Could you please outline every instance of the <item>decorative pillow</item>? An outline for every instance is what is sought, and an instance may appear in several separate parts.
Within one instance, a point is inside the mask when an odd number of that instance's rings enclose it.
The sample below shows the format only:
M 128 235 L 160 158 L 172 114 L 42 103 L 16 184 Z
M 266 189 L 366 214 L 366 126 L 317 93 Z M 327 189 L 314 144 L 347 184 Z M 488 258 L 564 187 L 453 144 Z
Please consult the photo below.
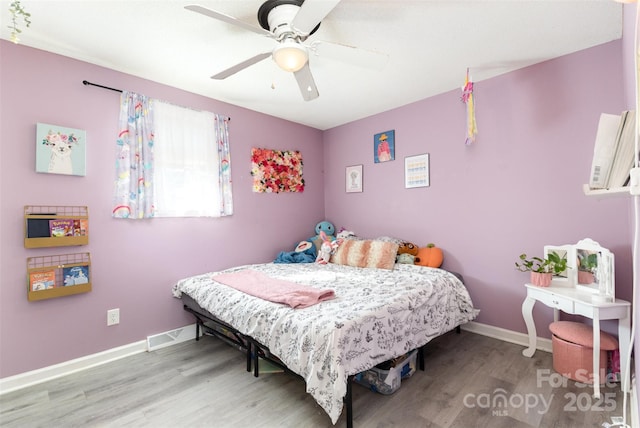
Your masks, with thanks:
M 343 241 L 331 258 L 329 262 L 341 265 L 346 265 L 354 267 L 363 267 L 386 269 L 393 270 L 398 248 L 398 244 L 391 242 L 387 242 L 376 240 L 354 240 L 348 239 Z
M 374 240 L 387 242 L 391 242 L 401 245 L 405 240 L 395 237 L 387 236 L 380 236 L 382 237 L 378 237 L 374 238 Z

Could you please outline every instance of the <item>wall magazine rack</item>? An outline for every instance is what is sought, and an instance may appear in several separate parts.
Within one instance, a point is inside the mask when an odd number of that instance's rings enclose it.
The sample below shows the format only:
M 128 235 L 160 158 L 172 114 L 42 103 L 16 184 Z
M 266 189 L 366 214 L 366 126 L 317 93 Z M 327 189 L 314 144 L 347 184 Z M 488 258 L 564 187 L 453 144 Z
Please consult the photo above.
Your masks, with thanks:
M 53 298 L 88 292 L 92 290 L 90 268 L 91 262 L 89 253 L 70 254 L 31 257 L 27 259 L 27 296 L 29 301 L 33 301 Z
M 55 206 L 29 205 L 24 207 L 24 248 L 34 248 L 87 245 L 89 241 L 88 216 L 88 208 L 84 206 Z

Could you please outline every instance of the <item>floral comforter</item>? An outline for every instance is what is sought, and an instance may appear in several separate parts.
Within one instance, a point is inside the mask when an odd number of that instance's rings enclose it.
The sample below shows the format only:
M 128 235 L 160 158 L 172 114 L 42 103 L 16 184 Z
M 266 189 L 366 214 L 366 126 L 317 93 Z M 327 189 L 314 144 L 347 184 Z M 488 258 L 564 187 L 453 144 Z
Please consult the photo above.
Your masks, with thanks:
M 452 274 L 443 270 L 405 264 L 396 264 L 394 270 L 352 267 L 333 264 L 276 264 L 270 263 L 231 268 L 223 272 L 234 272 L 246 269 L 258 270 L 272 277 L 320 288 L 329 288 L 335 291 L 336 298 L 302 309 L 295 309 L 248 295 L 215 281 L 215 272 L 182 279 L 173 286 L 173 295 L 179 298 L 185 292 L 213 315 L 264 345 L 290 369 L 305 379 L 306 389 L 327 413 L 335 425 L 341 413 L 346 392 L 348 376 L 364 371 L 380 363 L 422 346 L 433 338 L 473 319 L 477 315 L 466 287 Z

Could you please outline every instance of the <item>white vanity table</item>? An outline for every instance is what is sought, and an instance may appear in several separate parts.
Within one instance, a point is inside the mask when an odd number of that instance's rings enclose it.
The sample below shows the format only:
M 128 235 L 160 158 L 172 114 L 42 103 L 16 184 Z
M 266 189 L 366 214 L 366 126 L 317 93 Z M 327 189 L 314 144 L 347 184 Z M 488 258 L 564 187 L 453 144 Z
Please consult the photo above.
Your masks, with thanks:
M 533 306 L 538 301 L 554 309 L 554 321 L 559 321 L 559 312 L 584 316 L 593 320 L 593 380 L 594 396 L 600 397 L 600 320 L 618 320 L 618 338 L 620 354 L 620 366 L 621 386 L 629 388 L 629 370 L 626 359 L 630 345 L 631 306 L 629 302 L 615 298 L 614 254 L 591 239 L 587 238 L 575 244 L 544 247 L 545 258 L 551 251 L 567 259 L 567 268 L 561 273 L 554 276 L 550 287 L 541 287 L 526 283 L 527 295 L 522 306 L 522 312 L 527 328 L 529 346 L 522 352 L 525 357 L 532 357 L 536 350 L 537 335 L 533 315 Z M 578 275 L 588 271 L 590 275 Z
M 620 352 L 621 388 L 625 385 L 629 386 L 629 369 L 626 365 L 626 357 L 630 344 L 630 326 L 631 322 L 630 303 L 624 300 L 616 299 L 610 302 L 595 301 L 593 293 L 581 290 L 571 286 L 561 286 L 539 287 L 532 284 L 526 284 L 527 296 L 522 305 L 522 313 L 527 327 L 529 347 L 522 351 L 525 357 L 532 357 L 536 351 L 537 335 L 532 312 L 536 300 L 554 309 L 554 321 L 558 321 L 560 311 L 570 314 L 582 315 L 593 320 L 594 345 L 593 351 L 594 397 L 600 397 L 600 320 L 618 320 L 618 339 Z

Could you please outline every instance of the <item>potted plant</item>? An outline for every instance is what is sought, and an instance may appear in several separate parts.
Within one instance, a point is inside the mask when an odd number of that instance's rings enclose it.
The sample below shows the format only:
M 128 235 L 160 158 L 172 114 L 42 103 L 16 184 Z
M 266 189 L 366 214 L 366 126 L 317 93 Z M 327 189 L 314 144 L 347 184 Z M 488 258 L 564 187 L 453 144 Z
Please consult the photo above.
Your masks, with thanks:
M 555 252 L 549 252 L 544 259 L 536 256 L 528 258 L 526 254 L 521 254 L 518 261 L 515 264 L 517 270 L 524 272 L 531 272 L 531 283 L 538 286 L 546 287 L 550 285 L 553 275 L 558 275 L 567 270 L 567 261 L 566 256 L 561 256 Z
M 578 284 L 590 284 L 594 283 L 594 275 L 596 271 L 597 267 L 597 253 L 583 252 L 579 251 L 577 259 L 578 263 Z

